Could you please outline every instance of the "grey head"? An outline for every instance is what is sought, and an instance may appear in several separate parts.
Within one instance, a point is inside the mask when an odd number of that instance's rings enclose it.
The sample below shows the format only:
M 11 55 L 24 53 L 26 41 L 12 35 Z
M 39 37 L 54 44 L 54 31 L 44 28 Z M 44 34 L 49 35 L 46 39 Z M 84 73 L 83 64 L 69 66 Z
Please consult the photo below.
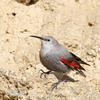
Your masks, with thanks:
M 58 46 L 59 44 L 57 40 L 56 40 L 51 36 L 43 36 L 43 37 L 31 35 L 30 37 L 38 38 L 39 39 L 43 41 L 41 41 L 42 43 L 42 47 L 45 48 L 50 48 L 54 46 Z

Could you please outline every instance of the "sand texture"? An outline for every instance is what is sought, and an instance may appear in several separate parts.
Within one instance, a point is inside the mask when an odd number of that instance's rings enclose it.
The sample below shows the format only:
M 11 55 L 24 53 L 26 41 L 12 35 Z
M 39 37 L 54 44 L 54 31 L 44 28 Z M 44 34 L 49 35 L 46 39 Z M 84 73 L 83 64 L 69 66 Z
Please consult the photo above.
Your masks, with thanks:
M 35 0 L 36 2 L 31 4 L 29 0 L 25 0 L 24 4 L 16 1 L 17 0 L 0 0 L 0 100 L 100 100 L 100 0 Z M 73 52 L 85 61 L 89 63 L 92 66 L 83 66 L 86 70 L 84 73 L 86 74 L 86 78 L 82 77 L 77 73 L 72 71 L 69 75 L 76 80 L 80 80 L 77 82 L 63 82 L 59 84 L 58 88 L 51 92 L 51 85 L 57 81 L 56 75 L 51 74 L 45 78 L 46 77 L 40 78 L 40 74 L 39 70 L 42 69 L 47 72 L 47 70 L 41 63 L 39 57 L 39 53 L 41 44 L 40 40 L 34 38 L 30 38 L 29 35 L 48 36 L 52 36 L 56 39 L 69 50 Z

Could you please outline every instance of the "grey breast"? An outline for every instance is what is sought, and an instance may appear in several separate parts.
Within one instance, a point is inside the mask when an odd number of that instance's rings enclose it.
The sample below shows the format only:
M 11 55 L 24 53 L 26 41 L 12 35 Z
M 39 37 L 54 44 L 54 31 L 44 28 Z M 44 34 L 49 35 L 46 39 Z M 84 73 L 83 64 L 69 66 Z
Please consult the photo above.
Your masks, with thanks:
M 43 48 L 40 52 L 40 60 L 42 63 L 48 70 L 62 72 L 66 72 L 68 70 L 68 66 L 67 66 L 60 61 L 59 58 L 60 57 L 65 57 L 63 58 L 68 59 L 68 56 L 66 55 L 70 55 L 68 51 L 66 50 L 67 49 L 62 46 L 59 47 L 54 49 L 54 48 L 47 52 L 42 52 L 44 51 Z

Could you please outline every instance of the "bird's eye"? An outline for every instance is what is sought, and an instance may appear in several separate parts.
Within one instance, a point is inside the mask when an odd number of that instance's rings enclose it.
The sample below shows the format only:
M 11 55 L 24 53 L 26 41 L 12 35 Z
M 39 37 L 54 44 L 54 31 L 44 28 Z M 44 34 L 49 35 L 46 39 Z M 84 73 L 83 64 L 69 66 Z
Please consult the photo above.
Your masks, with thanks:
M 46 40 L 49 41 L 50 41 L 50 39 Z

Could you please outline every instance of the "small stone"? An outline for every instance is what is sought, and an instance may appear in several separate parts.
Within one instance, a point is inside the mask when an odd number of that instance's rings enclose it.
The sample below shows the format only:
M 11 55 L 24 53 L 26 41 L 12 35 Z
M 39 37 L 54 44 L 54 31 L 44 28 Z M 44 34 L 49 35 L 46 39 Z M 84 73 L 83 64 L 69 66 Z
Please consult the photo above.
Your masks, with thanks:
M 79 0 L 75 0 L 75 2 L 79 2 Z
M 10 100 L 10 97 L 8 95 L 4 95 L 3 100 Z
M 91 52 L 87 52 L 87 54 L 93 57 L 97 56 L 96 55 L 96 51 L 94 50 L 89 51 Z
M 13 14 L 11 15 L 16 16 L 16 13 L 14 12 L 11 13 Z
M 17 2 L 25 4 L 28 4 L 32 1 L 30 0 L 16 0 Z
M 16 0 L 17 2 L 22 3 L 26 5 L 34 4 L 39 0 Z
M 90 22 L 88 22 L 88 26 L 92 27 L 94 24 Z
M 93 58 L 89 56 L 87 57 L 86 58 L 88 62 L 93 62 Z

